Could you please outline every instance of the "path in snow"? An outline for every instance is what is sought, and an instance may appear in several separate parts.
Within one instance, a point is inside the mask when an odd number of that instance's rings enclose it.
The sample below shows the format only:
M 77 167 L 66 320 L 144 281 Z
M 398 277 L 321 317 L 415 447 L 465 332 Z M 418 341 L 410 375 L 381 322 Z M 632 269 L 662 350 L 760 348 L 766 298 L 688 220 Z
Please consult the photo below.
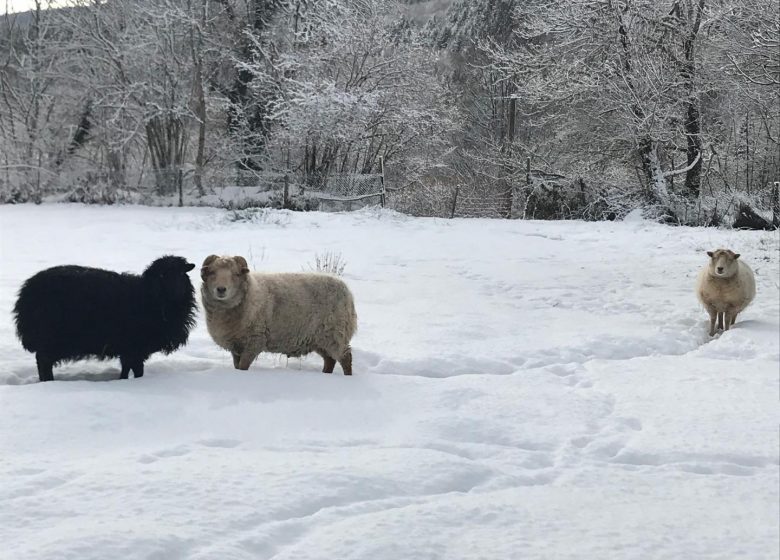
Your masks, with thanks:
M 779 234 L 666 227 L 644 222 L 602 223 L 414 219 L 391 213 L 364 212 L 339 215 L 269 212 L 252 222 L 231 222 L 229 213 L 211 209 L 97 208 L 62 206 L 0 207 L 0 543 L 0 558 L 438 558 L 776 558 L 778 554 L 778 372 L 780 367 Z M 264 354 L 247 373 L 233 370 L 229 355 L 211 342 L 201 320 L 184 350 L 148 361 L 145 378 L 118 382 L 118 362 L 82 362 L 55 369 L 56 383 L 38 384 L 33 360 L 14 339 L 10 311 L 20 283 L 39 269 L 68 262 L 137 272 L 162 253 L 178 253 L 199 264 L 210 253 L 243 254 L 255 269 L 300 271 L 326 250 L 342 252 L 347 264 L 345 279 L 355 292 L 361 329 L 354 340 L 356 376 L 318 374 L 319 359 L 289 360 Z M 735 248 L 756 271 L 759 296 L 732 330 L 711 340 L 692 288 L 705 251 L 719 246 Z

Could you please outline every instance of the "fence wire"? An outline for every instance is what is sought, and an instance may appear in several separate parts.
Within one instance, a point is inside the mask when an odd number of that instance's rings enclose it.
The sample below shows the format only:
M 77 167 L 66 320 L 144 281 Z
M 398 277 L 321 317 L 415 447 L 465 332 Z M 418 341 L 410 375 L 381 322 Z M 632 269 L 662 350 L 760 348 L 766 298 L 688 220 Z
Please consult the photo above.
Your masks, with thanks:
M 337 202 L 352 202 L 368 198 L 382 197 L 383 192 L 383 180 L 381 174 L 332 174 L 325 177 L 309 194 L 321 200 L 327 200 Z
M 319 209 L 327 211 L 354 210 L 368 205 L 381 204 L 383 200 L 383 178 L 381 174 L 336 174 L 326 175 L 266 172 L 246 172 L 239 175 L 234 174 L 222 179 L 212 176 L 209 181 L 211 188 L 221 205 L 233 208 L 264 207 L 268 206 L 282 208 L 305 209 Z

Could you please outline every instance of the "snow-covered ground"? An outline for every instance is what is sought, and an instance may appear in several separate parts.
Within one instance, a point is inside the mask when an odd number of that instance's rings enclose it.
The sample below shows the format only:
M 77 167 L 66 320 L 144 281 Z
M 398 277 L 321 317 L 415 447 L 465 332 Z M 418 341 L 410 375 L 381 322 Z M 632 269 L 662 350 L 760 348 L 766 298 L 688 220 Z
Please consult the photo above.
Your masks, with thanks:
M 601 223 L 415 219 L 388 212 L 364 211 L 353 214 L 266 212 L 250 223 L 230 221 L 231 212 L 200 208 L 81 207 L 76 205 L 0 206 L 0 557 L 4 559 L 461 559 L 776 559 L 779 553 L 778 378 L 780 369 L 779 234 L 666 227 L 646 222 Z M 118 381 L 118 362 L 81 362 L 54 369 L 57 382 L 38 384 L 33 359 L 15 339 L 10 313 L 20 283 L 36 271 L 56 264 L 75 263 L 138 272 L 161 253 L 179 254 L 198 264 L 210 253 L 242 254 L 256 270 L 299 271 L 325 251 L 341 252 L 347 264 L 345 278 L 355 293 L 361 330 L 354 340 L 356 376 L 319 374 L 320 359 L 291 360 L 264 354 L 247 373 L 233 370 L 230 356 L 210 340 L 201 319 L 187 347 L 169 356 L 153 355 L 142 379 Z M 757 271 L 758 297 L 732 330 L 711 340 L 692 288 L 707 249 L 732 247 Z

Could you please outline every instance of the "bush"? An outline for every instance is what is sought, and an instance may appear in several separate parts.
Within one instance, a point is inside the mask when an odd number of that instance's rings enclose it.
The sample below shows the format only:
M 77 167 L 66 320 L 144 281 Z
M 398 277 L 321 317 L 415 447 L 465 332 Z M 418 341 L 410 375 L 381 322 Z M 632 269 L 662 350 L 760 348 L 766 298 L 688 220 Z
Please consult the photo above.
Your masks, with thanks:
M 341 253 L 335 253 L 329 251 L 321 254 L 317 253 L 315 256 L 315 261 L 313 265 L 310 265 L 310 269 L 317 272 L 331 274 L 337 276 L 342 276 L 346 265 Z
M 230 210 L 268 209 L 300 211 L 312 211 L 319 209 L 319 200 L 310 196 L 302 195 L 292 195 L 288 197 L 287 204 L 284 203 L 283 192 L 275 191 L 264 199 L 248 197 L 237 198 L 220 201 L 220 207 Z
M 320 201 L 313 197 L 297 194 L 288 196 L 287 204 L 284 203 L 283 194 L 282 192 L 276 191 L 270 197 L 268 206 L 275 209 L 286 209 L 296 211 L 313 211 L 319 208 Z
M 283 227 L 289 224 L 290 217 L 288 212 L 278 212 L 271 208 L 261 208 L 253 207 L 244 209 L 234 209 L 227 214 L 226 219 L 228 222 L 239 223 L 245 223 L 268 224 Z
M 77 186 L 66 194 L 62 200 L 75 203 L 107 205 L 112 205 L 118 203 L 131 203 L 138 202 L 137 197 L 131 191 L 116 188 L 107 177 L 102 174 L 87 173 L 84 177 L 77 180 Z
M 38 204 L 42 201 L 39 193 L 22 187 L 11 187 L 10 189 L 6 190 L 2 188 L 2 184 L 0 184 L 0 204 L 17 204 L 31 202 Z

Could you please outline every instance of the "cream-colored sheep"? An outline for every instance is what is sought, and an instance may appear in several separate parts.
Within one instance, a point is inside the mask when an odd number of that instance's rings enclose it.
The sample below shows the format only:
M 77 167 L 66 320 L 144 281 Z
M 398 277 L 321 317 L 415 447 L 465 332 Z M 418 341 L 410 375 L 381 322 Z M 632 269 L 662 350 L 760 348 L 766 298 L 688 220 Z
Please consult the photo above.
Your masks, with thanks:
M 259 354 L 264 351 L 296 357 L 317 351 L 324 359 L 323 372 L 331 374 L 338 360 L 346 376 L 352 374 L 352 358 L 350 342 L 357 328 L 357 319 L 352 294 L 344 282 L 332 276 L 313 273 L 251 273 L 244 257 L 222 257 L 211 255 L 205 259 L 201 269 L 202 284 L 201 291 L 208 331 L 217 344 L 231 352 L 235 369 L 246 370 Z
M 716 329 L 716 321 L 719 329 L 728 330 L 734 323 L 738 314 L 744 310 L 753 300 L 756 292 L 754 275 L 750 267 L 739 259 L 740 255 L 727 249 L 706 252 L 710 258 L 710 262 L 700 272 L 697 285 L 697 296 L 709 314 L 710 318 L 710 336 L 714 336 Z

